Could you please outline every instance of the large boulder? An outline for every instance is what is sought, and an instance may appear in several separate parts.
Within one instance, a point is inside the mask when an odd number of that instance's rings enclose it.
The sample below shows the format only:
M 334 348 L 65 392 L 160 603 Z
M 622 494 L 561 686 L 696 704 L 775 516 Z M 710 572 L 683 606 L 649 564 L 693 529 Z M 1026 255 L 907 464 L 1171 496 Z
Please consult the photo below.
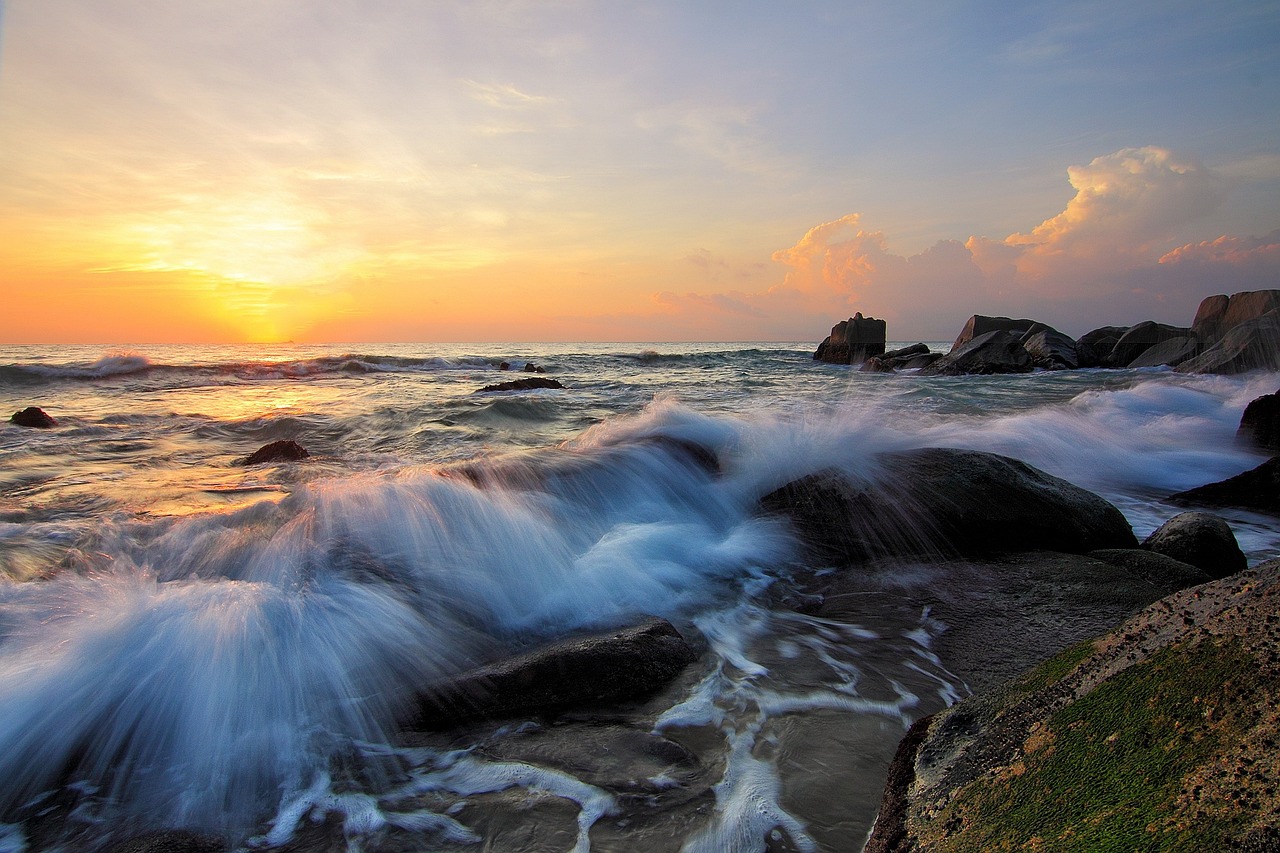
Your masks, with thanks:
M 915 724 L 894 760 L 884 802 L 866 851 L 1039 849 L 1102 850 L 1280 850 L 1280 767 L 1275 760 L 1275 744 L 1280 735 L 1280 640 L 1275 614 L 1280 611 L 1280 560 L 1165 597 L 1099 639 L 1075 645 L 1002 688 L 979 693 Z
M 1001 316 L 997 317 L 975 314 L 970 317 L 953 343 L 952 352 L 964 346 L 974 339 L 993 331 L 1007 331 L 1019 339 L 1036 327 L 1043 328 L 1051 328 L 1030 319 L 1015 319 Z
M 926 343 L 921 342 L 909 346 L 887 352 L 864 361 L 860 369 L 864 372 L 891 372 L 907 369 L 918 369 L 926 367 L 943 357 L 941 353 L 932 352 Z
M 1110 354 L 1115 345 L 1124 334 L 1128 331 L 1129 327 L 1113 326 L 1106 326 L 1092 330 L 1076 340 L 1076 346 L 1079 366 L 1083 368 L 1102 367 L 1111 367 Z
M 1261 316 L 1245 320 L 1229 328 L 1218 342 L 1212 345 L 1198 356 L 1182 363 L 1177 367 L 1178 372 L 1194 373 L 1235 374 L 1259 369 L 1280 370 L 1280 311 L 1271 311 Z M 1278 293 L 1276 290 L 1261 293 Z
M 1221 578 L 1247 568 L 1247 561 L 1229 525 L 1221 518 L 1209 513 L 1191 511 L 1178 514 L 1166 522 L 1143 541 L 1142 547 L 1199 568 L 1212 578 Z
M 825 472 L 797 480 L 761 499 L 764 510 L 788 515 L 800 535 L 820 559 L 849 562 L 908 555 L 976 555 L 1036 549 L 1078 553 L 1107 548 L 1135 548 L 1138 543 L 1122 513 L 1104 499 L 1015 459 L 978 451 L 932 448 L 879 455 L 876 459 L 878 470 L 873 479 L 859 483 L 838 472 Z
M 57 420 L 38 407 L 31 406 L 15 413 L 10 417 L 10 422 L 19 426 L 34 428 L 51 428 L 57 426 Z
M 1134 366 L 1133 362 L 1154 346 L 1174 338 L 1185 338 L 1192 337 L 1191 329 L 1171 326 L 1150 321 L 1145 321 L 1129 328 L 1118 340 L 1108 355 L 1108 361 L 1111 366 L 1118 367 Z
M 1212 342 L 1219 340 L 1232 329 L 1246 322 L 1257 319 L 1280 308 L 1280 290 L 1243 291 L 1229 296 L 1217 295 L 1204 298 L 1198 309 L 1192 327 L 1196 335 L 1203 341 Z
M 1197 338 L 1189 336 L 1180 336 L 1167 339 L 1150 347 L 1141 354 L 1128 363 L 1128 367 L 1135 368 L 1166 366 L 1177 366 L 1199 354 L 1201 346 Z
M 839 364 L 860 363 L 871 357 L 884 354 L 886 346 L 886 324 L 884 320 L 864 316 L 859 312 L 849 320 L 839 322 L 832 328 L 831 332 L 818 347 L 813 357 L 816 360 Z
M 1027 333 L 1020 341 L 1030 357 L 1032 364 L 1036 367 L 1048 370 L 1075 369 L 1079 366 L 1076 342 L 1068 336 L 1055 330 L 1044 328 Z
M 1209 484 L 1174 494 L 1168 498 L 1170 502 L 1181 505 L 1199 505 L 1242 508 L 1280 516 L 1280 456 L 1271 459 L 1255 468 L 1223 481 Z
M 647 696 L 667 684 L 698 657 L 694 649 L 669 622 L 652 617 L 639 625 L 561 640 L 520 655 L 479 668 L 423 690 L 414 716 L 406 724 L 411 729 L 441 729 L 480 719 L 497 719 L 548 714 L 579 706 L 613 703 Z
M 1254 399 L 1248 404 L 1243 413 L 1237 432 L 1237 441 L 1272 454 L 1280 454 L 1280 391 Z
M 979 335 L 925 368 L 923 372 L 932 375 L 997 374 L 1030 372 L 1033 368 L 1031 356 L 1016 336 L 1006 330 L 995 330 Z

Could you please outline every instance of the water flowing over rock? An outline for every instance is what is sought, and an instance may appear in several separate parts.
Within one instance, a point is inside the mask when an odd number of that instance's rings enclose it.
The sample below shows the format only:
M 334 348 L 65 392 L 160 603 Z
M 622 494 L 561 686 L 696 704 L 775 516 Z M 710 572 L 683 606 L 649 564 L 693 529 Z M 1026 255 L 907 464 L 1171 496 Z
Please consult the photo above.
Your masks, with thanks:
M 1275 850 L 1280 841 L 1280 766 L 1274 761 L 1276 737 L 1280 737 L 1280 637 L 1275 614 L 1280 608 L 1280 560 L 1170 595 L 1097 640 L 1076 645 L 997 690 L 978 694 L 915 724 L 894 761 L 885 800 L 866 851 L 1025 849 L 1069 838 L 1074 849 Z
M 408 727 L 429 729 L 444 728 L 468 721 L 548 713 L 577 706 L 613 703 L 649 695 L 669 682 L 698 657 L 689 644 L 670 623 L 653 617 L 636 626 L 559 641 L 527 653 L 480 668 L 423 690 L 417 714 Z
M 1280 391 L 1254 399 L 1245 407 L 1237 432 L 1237 440 L 1273 454 L 1280 454 Z
M 1218 295 L 1208 297 L 1201 302 L 1193 322 L 1193 331 L 1202 341 L 1217 341 L 1233 329 L 1246 322 L 1260 318 L 1267 314 L 1280 309 L 1280 290 L 1242 291 L 1230 296 Z
M 1230 328 L 1221 339 L 1199 355 L 1180 364 L 1176 369 L 1181 372 L 1194 373 L 1235 374 L 1259 369 L 1280 370 L 1280 311 L 1271 311 L 1259 317 L 1246 320 Z
M 243 466 L 248 466 L 287 461 L 298 461 L 309 458 L 310 454 L 301 444 L 292 440 L 280 440 L 265 445 L 238 463 Z
M 859 311 L 850 319 L 837 323 L 826 338 L 818 347 L 813 357 L 816 360 L 839 364 L 861 363 L 869 357 L 881 355 L 885 352 L 886 340 L 886 324 L 884 320 L 863 316 Z
M 1178 514 L 1166 522 L 1143 541 L 1142 547 L 1199 568 L 1216 580 L 1247 568 L 1247 561 L 1229 525 L 1219 517 L 1208 513 L 1191 511 Z
M 1005 330 L 996 330 L 979 335 L 924 369 L 924 373 L 934 375 L 990 374 L 1023 373 L 1030 372 L 1033 368 L 1031 356 L 1017 337 Z
M 57 420 L 38 407 L 31 406 L 14 413 L 9 421 L 15 425 L 32 428 L 51 428 L 57 426 Z

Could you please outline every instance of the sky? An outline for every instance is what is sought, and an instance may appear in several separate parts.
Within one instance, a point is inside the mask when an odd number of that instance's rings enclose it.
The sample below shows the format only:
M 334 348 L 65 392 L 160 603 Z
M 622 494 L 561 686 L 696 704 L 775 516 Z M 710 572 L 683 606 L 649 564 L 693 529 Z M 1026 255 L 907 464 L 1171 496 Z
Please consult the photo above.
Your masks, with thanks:
M 1280 286 L 1280 1 L 1035 2 L 809 2 L 322 0 L 8 0 L 0 11 L 0 343 L 821 340 L 834 323 L 857 312 L 886 319 L 890 340 L 951 340 L 972 313 L 1036 318 L 1070 334 L 1149 319 L 1188 326 L 1203 296 Z

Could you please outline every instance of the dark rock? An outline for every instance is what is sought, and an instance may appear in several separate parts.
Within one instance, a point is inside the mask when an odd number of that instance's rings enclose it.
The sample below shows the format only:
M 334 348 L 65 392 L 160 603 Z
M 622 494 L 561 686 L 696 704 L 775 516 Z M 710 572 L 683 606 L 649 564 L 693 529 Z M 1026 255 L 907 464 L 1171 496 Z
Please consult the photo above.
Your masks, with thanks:
M 876 373 L 895 373 L 894 368 L 887 363 L 883 358 L 877 357 L 871 357 L 862 362 L 859 368 L 859 372 Z
M 904 360 L 898 360 L 896 369 L 903 370 L 923 370 L 943 358 L 943 354 L 931 352 L 927 354 L 914 356 Z
M 1191 511 L 1181 513 L 1170 519 L 1143 541 L 1141 547 L 1197 567 L 1214 579 L 1222 578 L 1247 568 L 1247 561 L 1229 525 L 1223 519 L 1208 513 Z
M 909 346 L 886 352 L 881 355 L 881 358 L 887 361 L 898 359 L 908 358 L 920 355 L 926 355 L 930 353 L 928 345 L 922 342 L 918 342 Z
M 1271 312 L 1280 309 L 1280 290 L 1267 290 L 1238 292 L 1228 297 L 1223 295 L 1207 297 L 1200 305 L 1193 323 L 1193 330 L 1202 341 L 1213 342 L 1219 340 L 1234 328 L 1249 321 L 1258 319 Z
M 265 445 L 238 463 L 244 466 L 255 465 L 286 461 L 297 461 L 308 458 L 310 454 L 302 445 L 292 440 L 280 440 Z
M 1194 373 L 1235 374 L 1259 369 L 1280 370 L 1280 311 L 1273 311 L 1259 317 L 1246 320 L 1230 328 L 1219 341 L 1194 358 L 1188 360 L 1176 367 L 1179 372 Z
M 864 316 L 860 312 L 848 320 L 837 323 L 832 329 L 830 334 L 818 347 L 813 357 L 816 360 L 839 364 L 861 363 L 869 357 L 881 355 L 885 352 L 886 332 L 886 321 Z
M 1271 514 L 1280 515 L 1280 457 L 1274 457 L 1257 467 L 1229 479 L 1180 492 L 1167 498 L 1170 502 L 1181 505 L 1200 505 L 1243 508 Z
M 1075 369 L 1079 366 L 1076 342 L 1068 336 L 1051 329 L 1041 329 L 1027 333 L 1020 341 L 1030 356 L 1032 364 L 1036 367 L 1048 370 Z
M 1132 576 L 1150 583 L 1163 590 L 1174 591 L 1209 581 L 1211 577 L 1199 568 L 1164 554 L 1142 549 L 1100 549 L 1087 553 L 1090 557 L 1123 569 Z
M 1033 369 L 1030 355 L 1017 337 L 1007 331 L 997 330 L 982 334 L 949 353 L 924 369 L 925 373 L 933 375 L 1029 373 Z
M 551 389 L 560 389 L 564 387 L 558 380 L 536 377 L 522 379 L 499 383 L 482 387 L 475 393 L 485 393 L 518 390 Z
M 652 618 L 637 626 L 558 641 L 542 648 L 474 670 L 424 690 L 410 728 L 440 729 L 479 719 L 497 719 L 554 713 L 570 708 L 644 698 L 667 684 L 698 657 L 687 641 L 665 620 Z
M 1250 402 L 1244 411 L 1237 432 L 1237 441 L 1273 454 L 1280 454 L 1280 391 L 1273 394 L 1265 395 Z
M 1155 345 L 1174 338 L 1191 336 L 1191 329 L 1171 326 L 1150 321 L 1145 321 L 1129 328 L 1118 340 L 1108 356 L 1108 365 L 1119 368 L 1131 366 L 1132 362 Z
M 531 362 L 527 362 L 523 368 L 523 372 L 528 373 L 545 373 L 545 369 Z
M 10 422 L 19 426 L 37 428 L 51 428 L 57 426 L 57 420 L 39 408 L 33 406 L 14 413 L 11 417 Z
M 203 835 L 183 830 L 167 830 L 141 835 L 110 847 L 108 853 L 222 853 L 229 849 L 223 840 L 213 836 Z
M 978 337 L 994 331 L 1006 331 L 1019 339 L 1034 327 L 1051 328 L 1030 319 L 1013 319 L 1006 317 L 996 317 L 981 315 L 972 315 L 967 321 L 961 332 L 953 343 L 951 350 L 956 351 Z
M 928 732 L 932 718 L 930 714 L 915 721 L 900 742 L 889 770 L 884 793 L 875 824 L 876 828 L 887 827 L 886 831 L 876 831 L 863 849 L 862 853 L 905 853 L 908 841 L 906 827 L 910 789 L 915 779 L 915 757 Z
M 877 456 L 879 470 L 874 480 L 858 483 L 834 471 L 808 476 L 767 494 L 760 502 L 764 510 L 788 515 L 803 539 L 821 558 L 858 562 L 884 557 L 946 553 L 973 555 L 1036 549 L 1081 553 L 1102 548 L 1136 548 L 1137 542 L 1124 516 L 1104 499 L 1014 459 L 984 452 L 933 448 Z
M 1076 345 L 1079 367 L 1085 368 L 1104 367 L 1111 367 L 1110 355 L 1115 345 L 1123 334 L 1128 331 L 1129 327 L 1107 326 L 1090 331 L 1076 340 Z
M 942 358 L 941 353 L 933 353 L 925 343 L 917 343 L 910 346 L 887 352 L 882 355 L 863 362 L 861 369 L 866 372 L 894 372 L 898 370 L 921 369 Z
M 1127 366 L 1131 368 L 1137 368 L 1163 366 L 1176 366 L 1196 356 L 1201 351 L 1200 342 L 1196 337 L 1172 337 L 1150 347 L 1130 362 Z
M 498 369 L 502 371 L 506 371 L 510 369 L 510 365 L 509 362 L 503 361 L 498 365 Z
M 1195 335 L 1203 341 L 1217 341 L 1225 331 L 1224 324 L 1226 312 L 1231 298 L 1223 294 L 1204 298 L 1199 306 L 1193 322 L 1192 329 Z

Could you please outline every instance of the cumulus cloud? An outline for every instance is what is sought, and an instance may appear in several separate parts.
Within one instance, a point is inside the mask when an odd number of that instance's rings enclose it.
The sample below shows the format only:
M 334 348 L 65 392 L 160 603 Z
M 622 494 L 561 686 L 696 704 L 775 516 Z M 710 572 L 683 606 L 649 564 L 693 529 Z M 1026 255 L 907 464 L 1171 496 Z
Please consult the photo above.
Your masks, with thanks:
M 1002 239 L 983 237 L 942 241 L 915 255 L 893 253 L 883 232 L 866 229 L 856 212 L 811 228 L 794 246 L 774 252 L 773 259 L 787 268 L 783 283 L 763 293 L 737 295 L 737 302 L 751 306 L 754 314 L 773 318 L 783 337 L 797 336 L 796 323 L 820 314 L 829 323 L 858 311 L 889 320 L 890 337 L 950 338 L 971 313 L 1034 316 L 1076 335 L 1099 325 L 1136 322 L 1148 318 L 1189 325 L 1199 301 L 1209 294 L 1276 286 L 1280 279 L 1280 232 L 1253 238 L 1226 237 L 1178 246 L 1178 231 L 1220 206 L 1227 192 L 1227 181 L 1199 163 L 1158 147 L 1128 148 L 1067 169 L 1075 194 L 1063 210 L 1026 233 L 1014 233 Z M 669 293 L 665 305 L 676 306 Z M 810 337 L 824 326 L 809 329 Z

